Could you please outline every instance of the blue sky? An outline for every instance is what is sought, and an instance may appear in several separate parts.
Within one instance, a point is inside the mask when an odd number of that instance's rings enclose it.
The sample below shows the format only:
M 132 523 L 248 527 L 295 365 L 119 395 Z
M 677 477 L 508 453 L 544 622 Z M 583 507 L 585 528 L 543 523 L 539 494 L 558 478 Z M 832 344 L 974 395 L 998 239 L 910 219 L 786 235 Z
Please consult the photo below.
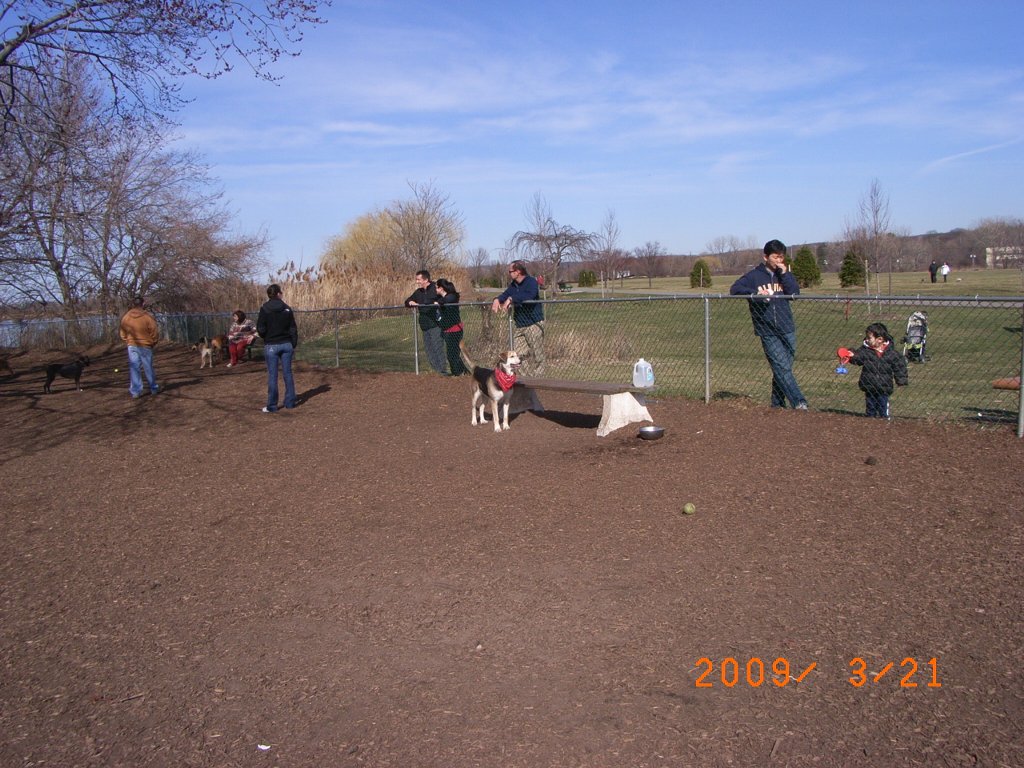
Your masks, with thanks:
M 752 2 L 642 2 L 444 2 L 335 0 L 326 25 L 308 29 L 301 56 L 278 64 L 276 85 L 256 80 L 243 66 L 216 81 L 187 80 L 183 93 L 194 101 L 178 115 L 181 137 L 174 148 L 197 150 L 220 181 L 241 233 L 265 229 L 272 239 L 272 263 L 316 263 L 326 241 L 358 216 L 410 195 L 409 183 L 434 183 L 465 216 L 467 248 L 485 247 L 497 258 L 510 235 L 527 226 L 526 210 L 536 192 L 544 195 L 558 222 L 594 232 L 610 209 L 615 212 L 624 249 L 657 240 L 671 253 L 699 253 L 718 236 L 797 243 L 838 238 L 875 178 L 889 197 L 892 226 L 915 234 L 971 226 L 984 217 L 1024 216 L 1024 58 L 1021 46 L 1023 2 Z

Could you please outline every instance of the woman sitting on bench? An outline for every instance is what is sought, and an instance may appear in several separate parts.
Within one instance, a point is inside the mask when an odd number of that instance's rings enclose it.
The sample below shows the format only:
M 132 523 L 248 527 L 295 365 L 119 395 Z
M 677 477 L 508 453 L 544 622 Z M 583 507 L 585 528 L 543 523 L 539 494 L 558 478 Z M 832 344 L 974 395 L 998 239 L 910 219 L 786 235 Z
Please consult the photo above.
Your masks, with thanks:
M 232 325 L 228 333 L 229 359 L 228 368 L 237 365 L 241 360 L 247 348 L 256 338 L 256 329 L 251 320 L 247 320 L 245 313 L 241 310 L 236 310 L 232 315 Z

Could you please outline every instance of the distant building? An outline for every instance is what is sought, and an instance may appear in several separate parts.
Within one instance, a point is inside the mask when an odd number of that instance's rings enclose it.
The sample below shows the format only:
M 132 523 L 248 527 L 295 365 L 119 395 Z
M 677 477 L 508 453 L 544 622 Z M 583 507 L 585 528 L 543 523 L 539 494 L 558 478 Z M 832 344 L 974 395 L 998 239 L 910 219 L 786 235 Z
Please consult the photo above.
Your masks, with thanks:
M 1005 246 L 1001 247 L 986 247 L 986 268 L 990 269 L 1001 268 L 1019 268 L 1024 267 L 1024 248 L 1013 246 Z

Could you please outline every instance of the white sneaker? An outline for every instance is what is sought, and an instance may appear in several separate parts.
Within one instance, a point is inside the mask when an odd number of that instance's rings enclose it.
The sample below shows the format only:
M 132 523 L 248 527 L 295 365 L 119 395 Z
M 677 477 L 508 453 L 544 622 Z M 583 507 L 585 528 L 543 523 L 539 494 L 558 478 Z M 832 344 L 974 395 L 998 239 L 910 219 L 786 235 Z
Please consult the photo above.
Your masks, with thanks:
M 226 367 L 229 368 L 233 367 L 234 364 L 232 363 L 228 363 Z
M 275 411 L 267 407 L 263 407 L 262 410 L 263 413 L 274 413 Z

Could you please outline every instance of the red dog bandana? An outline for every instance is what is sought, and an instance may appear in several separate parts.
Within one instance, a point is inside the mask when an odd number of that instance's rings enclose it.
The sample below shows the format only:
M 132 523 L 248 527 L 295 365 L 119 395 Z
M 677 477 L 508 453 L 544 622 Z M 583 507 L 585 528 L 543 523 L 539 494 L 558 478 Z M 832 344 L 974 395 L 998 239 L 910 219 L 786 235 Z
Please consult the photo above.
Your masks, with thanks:
M 509 390 L 514 386 L 516 379 L 515 373 L 509 374 L 499 368 L 495 370 L 495 377 L 502 390 L 507 392 Z

